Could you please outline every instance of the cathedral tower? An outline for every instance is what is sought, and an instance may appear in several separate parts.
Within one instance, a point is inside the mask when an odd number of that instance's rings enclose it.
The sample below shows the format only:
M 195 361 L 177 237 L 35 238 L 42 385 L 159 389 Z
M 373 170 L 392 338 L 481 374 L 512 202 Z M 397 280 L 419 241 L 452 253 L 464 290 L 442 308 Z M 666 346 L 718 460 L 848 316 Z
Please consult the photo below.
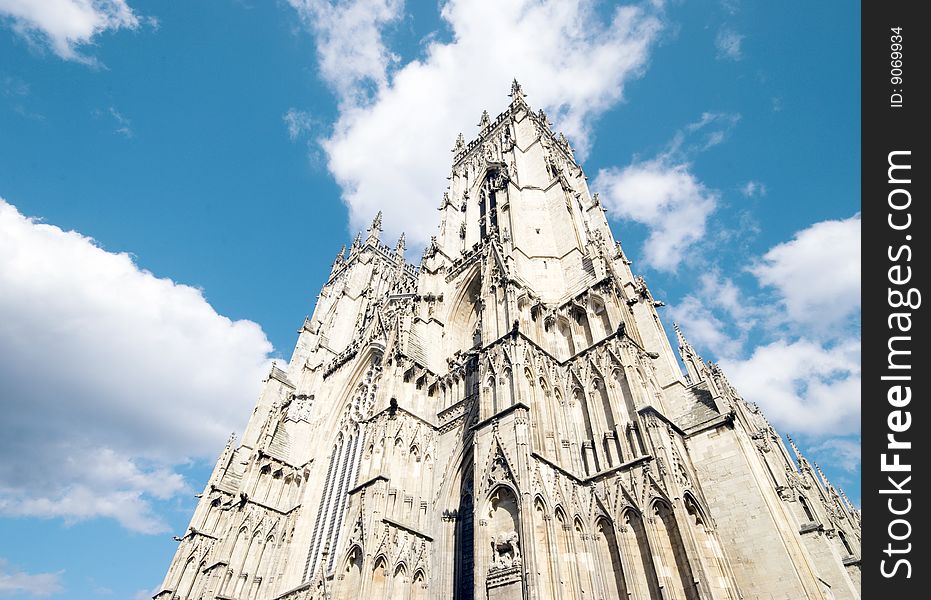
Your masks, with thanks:
M 744 402 L 716 365 L 704 363 L 676 326 L 678 353 L 671 347 L 645 279 L 635 276 L 564 136 L 554 134 L 543 111 L 533 112 L 515 80 L 508 108 L 494 119 L 483 113 L 476 138 L 467 142 L 461 133 L 452 151 L 452 180 L 439 205 L 440 225 L 417 266 L 405 262 L 403 236 L 393 248 L 381 241 L 381 216 L 337 256 L 311 316 L 304 322 L 287 369 L 272 368 L 242 439 L 223 449 L 156 599 L 403 599 L 509 600 L 815 598 L 859 599 L 860 514 L 793 445 L 791 453 L 755 405 Z

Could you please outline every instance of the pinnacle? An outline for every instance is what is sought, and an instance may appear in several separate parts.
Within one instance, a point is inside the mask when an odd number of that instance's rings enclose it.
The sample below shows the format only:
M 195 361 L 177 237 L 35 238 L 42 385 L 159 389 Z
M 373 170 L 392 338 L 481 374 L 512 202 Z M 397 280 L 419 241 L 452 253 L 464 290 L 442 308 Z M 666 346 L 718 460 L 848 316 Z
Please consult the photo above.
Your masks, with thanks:
M 527 97 L 519 83 L 515 77 L 512 82 L 511 89 L 509 96 L 514 100 L 523 99 L 521 98 Z
M 484 130 L 486 128 L 490 125 L 490 116 L 487 110 L 483 110 L 480 121 L 478 125 L 480 129 Z
M 370 240 L 374 238 L 378 239 L 380 234 L 382 230 L 382 213 L 379 209 L 371 225 L 368 230 L 368 239 Z
M 454 149 L 453 147 L 452 152 L 457 152 L 464 147 L 465 143 L 464 135 L 461 131 L 456 138 Z
M 685 337 L 680 328 L 678 324 L 674 322 L 673 325 L 676 335 L 678 345 L 680 350 L 684 350 L 686 348 L 691 348 L 691 346 Z
M 338 253 L 334 261 L 334 265 L 342 263 L 345 259 L 346 244 L 343 244 Z
M 787 434 L 786 437 L 788 439 L 790 446 L 799 462 L 799 466 L 803 468 L 809 463 L 802 454 L 792 437 Z

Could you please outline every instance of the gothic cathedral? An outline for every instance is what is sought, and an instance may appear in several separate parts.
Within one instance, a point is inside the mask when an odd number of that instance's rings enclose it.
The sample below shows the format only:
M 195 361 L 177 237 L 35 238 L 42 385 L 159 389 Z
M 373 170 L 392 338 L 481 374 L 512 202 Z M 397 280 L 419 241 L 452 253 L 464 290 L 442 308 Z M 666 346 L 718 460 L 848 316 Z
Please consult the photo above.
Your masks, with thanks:
M 477 140 L 454 142 L 451 183 L 439 206 L 440 225 L 417 266 L 405 262 L 403 235 L 394 249 L 381 241 L 381 214 L 335 261 L 311 317 L 304 321 L 288 368 L 272 368 L 240 442 L 224 448 L 155 599 L 320 600 L 579 600 L 860 599 L 860 513 L 791 442 L 789 450 L 755 404 L 743 400 L 717 365 L 702 361 L 676 325 L 678 356 L 672 349 L 651 292 L 613 237 L 597 194 L 593 195 L 565 137 L 553 133 L 543 111 L 532 112 L 515 80 L 508 109 L 494 119 L 483 113 Z

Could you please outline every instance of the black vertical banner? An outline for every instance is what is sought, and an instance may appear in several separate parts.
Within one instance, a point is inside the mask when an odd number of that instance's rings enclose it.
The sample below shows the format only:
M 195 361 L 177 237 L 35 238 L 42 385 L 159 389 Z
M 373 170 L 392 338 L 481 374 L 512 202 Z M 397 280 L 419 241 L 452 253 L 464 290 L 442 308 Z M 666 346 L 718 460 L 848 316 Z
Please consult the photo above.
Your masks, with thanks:
M 931 268 L 926 237 L 931 235 L 931 212 L 926 208 L 929 171 L 924 113 L 930 109 L 927 91 L 929 85 L 928 22 L 920 16 L 926 6 L 919 2 L 863 0 L 861 29 L 862 195 L 862 507 L 863 529 L 861 568 L 863 598 L 930 598 L 931 565 L 924 561 L 926 545 L 931 544 L 926 515 L 931 508 L 927 491 L 931 482 L 931 418 L 927 405 L 931 397 L 931 369 L 925 349 L 930 342 L 926 303 L 931 302 L 931 290 L 927 285 Z

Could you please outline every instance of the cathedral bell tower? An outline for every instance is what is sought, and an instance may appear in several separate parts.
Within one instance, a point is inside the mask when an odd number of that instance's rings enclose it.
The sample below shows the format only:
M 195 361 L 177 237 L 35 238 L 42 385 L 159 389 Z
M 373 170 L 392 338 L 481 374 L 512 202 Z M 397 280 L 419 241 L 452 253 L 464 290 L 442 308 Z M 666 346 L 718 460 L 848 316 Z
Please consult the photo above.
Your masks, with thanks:
M 656 310 L 661 307 L 618 244 L 565 136 L 553 132 L 545 112 L 532 110 L 515 80 L 508 108 L 494 119 L 485 111 L 471 142 L 460 133 L 452 150 L 452 180 L 440 203 L 440 225 L 417 266 L 405 262 L 403 236 L 393 248 L 381 241 L 381 213 L 336 259 L 311 316 L 303 323 L 288 367 L 272 369 L 241 443 L 224 448 L 156 599 L 335 599 L 578 600 L 620 598 L 639 600 L 707 600 L 747 598 L 859 598 L 859 513 L 804 460 L 797 464 L 755 405 L 744 402 L 716 365 L 703 363 L 676 327 L 684 375 Z

